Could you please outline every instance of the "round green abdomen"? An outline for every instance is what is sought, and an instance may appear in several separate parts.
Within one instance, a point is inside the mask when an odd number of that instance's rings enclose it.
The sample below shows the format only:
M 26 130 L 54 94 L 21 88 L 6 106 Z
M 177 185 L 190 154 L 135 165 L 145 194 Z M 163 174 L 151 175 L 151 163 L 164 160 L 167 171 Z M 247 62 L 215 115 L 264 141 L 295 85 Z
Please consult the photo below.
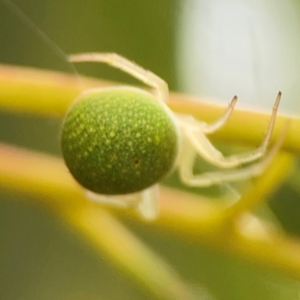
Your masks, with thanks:
M 70 109 L 65 118 L 62 130 L 61 143 L 62 152 L 67 166 L 72 174 L 79 183 L 87 189 L 100 194 L 111 195 L 133 193 L 144 189 L 156 183 L 168 173 L 172 168 L 178 152 L 178 137 L 176 126 L 163 106 L 152 95 L 129 89 L 108 89 L 85 95 Z

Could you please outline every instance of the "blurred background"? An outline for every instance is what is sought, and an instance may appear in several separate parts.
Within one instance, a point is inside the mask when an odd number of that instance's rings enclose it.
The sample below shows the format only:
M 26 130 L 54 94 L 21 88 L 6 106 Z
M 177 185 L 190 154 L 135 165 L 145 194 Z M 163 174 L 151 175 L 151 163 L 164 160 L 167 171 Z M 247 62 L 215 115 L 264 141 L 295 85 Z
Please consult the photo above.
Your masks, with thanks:
M 300 86 L 297 82 L 300 70 L 300 58 L 298 51 L 300 44 L 300 1 L 292 0 L 240 0 L 189 0 L 184 1 L 166 0 L 109 0 L 68 1 L 45 0 L 13 0 L 37 27 L 33 28 L 11 7 L 4 0 L 0 0 L 0 62 L 10 64 L 73 72 L 72 68 L 55 48 L 56 43 L 65 53 L 92 52 L 117 52 L 157 74 L 168 82 L 171 90 L 189 93 L 227 103 L 236 93 L 240 98 L 238 105 L 270 111 L 278 91 L 282 90 L 283 96 L 280 111 L 297 115 L 300 109 Z M 152 299 L 104 259 L 100 258 L 49 212 L 38 206 L 18 200 L 22 195 L 12 194 L 5 190 L 0 190 L 0 299 L 10 300 L 23 299 Z M 200 285 L 217 299 L 245 300 L 256 299 L 299 299 L 300 283 L 282 274 L 259 267 L 209 247 L 189 243 L 182 238 L 144 226 L 124 221 L 145 242 L 178 270 L 187 282 Z M 41 118 L 0 112 L 0 141 L 10 143 L 60 156 L 59 143 L 59 131 L 61 120 Z M 293 235 L 300 235 L 300 199 L 297 191 L 286 183 L 272 198 L 270 206 L 283 228 Z M 77 66 L 79 73 L 123 82 L 136 83 L 134 79 L 102 64 L 85 64 Z M 42 39 L 40 29 L 53 40 L 52 44 Z

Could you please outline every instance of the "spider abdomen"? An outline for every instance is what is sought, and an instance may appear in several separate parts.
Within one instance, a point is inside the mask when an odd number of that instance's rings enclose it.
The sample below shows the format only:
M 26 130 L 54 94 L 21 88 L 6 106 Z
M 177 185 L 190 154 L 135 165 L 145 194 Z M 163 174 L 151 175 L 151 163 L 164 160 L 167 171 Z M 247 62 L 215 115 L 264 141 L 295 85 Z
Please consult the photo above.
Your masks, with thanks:
M 62 129 L 61 144 L 62 152 L 67 166 L 74 177 L 80 184 L 89 190 L 99 194 L 112 195 L 132 193 L 140 191 L 156 183 L 171 171 L 178 152 L 178 133 L 176 125 L 166 107 L 150 94 L 136 89 L 122 88 L 114 88 L 93 92 L 86 94 L 72 106 L 65 118 Z

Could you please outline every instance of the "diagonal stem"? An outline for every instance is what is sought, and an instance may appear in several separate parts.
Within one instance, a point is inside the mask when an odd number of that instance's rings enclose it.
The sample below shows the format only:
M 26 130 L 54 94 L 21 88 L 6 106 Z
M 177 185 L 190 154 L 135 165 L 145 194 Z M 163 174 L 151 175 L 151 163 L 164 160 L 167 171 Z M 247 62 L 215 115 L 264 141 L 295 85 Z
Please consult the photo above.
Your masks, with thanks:
M 220 217 L 224 210 L 223 206 L 216 205 L 202 197 L 171 189 L 161 188 L 161 214 L 159 219 L 151 225 L 174 233 L 187 239 L 214 246 L 228 252 L 283 271 L 300 279 L 300 241 L 281 234 L 275 231 L 262 221 L 259 222 L 260 227 L 255 227 L 245 230 L 244 226 L 238 223 L 236 230 L 226 231 Z M 66 171 L 65 167 L 60 159 L 47 155 L 19 149 L 10 146 L 0 145 L 0 187 L 28 194 L 34 197 L 33 200 L 41 202 L 58 212 L 62 212 L 63 217 L 71 207 L 90 210 L 87 205 L 87 201 L 83 196 L 79 187 Z M 75 211 L 65 215 L 66 219 L 79 218 L 81 223 L 87 217 Z M 143 224 L 131 210 L 122 210 L 122 215 Z M 248 219 L 256 219 L 252 216 L 248 215 Z M 82 227 L 82 231 L 87 230 Z

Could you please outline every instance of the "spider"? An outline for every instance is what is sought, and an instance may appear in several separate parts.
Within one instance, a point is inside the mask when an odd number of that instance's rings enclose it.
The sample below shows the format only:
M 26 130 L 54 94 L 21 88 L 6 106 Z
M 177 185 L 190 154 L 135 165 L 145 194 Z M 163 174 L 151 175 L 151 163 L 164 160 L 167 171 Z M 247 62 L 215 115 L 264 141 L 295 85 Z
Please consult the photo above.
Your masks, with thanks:
M 231 114 L 237 101 L 237 96 L 233 97 L 223 115 L 213 123 L 199 121 L 189 115 L 183 115 L 172 112 L 166 104 L 169 98 L 168 84 L 162 79 L 150 71 L 146 70 L 118 54 L 110 53 L 83 53 L 69 56 L 69 60 L 73 63 L 86 62 L 102 62 L 126 72 L 154 89 L 154 94 L 138 88 L 126 86 L 91 89 L 83 92 L 74 102 L 67 113 L 62 126 L 61 143 L 62 152 L 67 166 L 75 179 L 85 188 L 87 195 L 90 199 L 123 207 L 134 207 L 146 219 L 155 219 L 159 211 L 159 205 L 158 182 L 177 167 L 182 183 L 188 186 L 206 187 L 224 182 L 243 180 L 261 174 L 266 167 L 269 155 L 266 159 L 241 169 L 232 169 L 247 163 L 255 162 L 265 154 L 271 137 L 281 96 L 279 92 L 274 105 L 268 129 L 261 146 L 254 150 L 246 153 L 225 157 L 220 151 L 216 149 L 207 137 L 225 125 Z M 194 175 L 193 170 L 195 159 L 198 154 L 210 163 L 225 170 Z

